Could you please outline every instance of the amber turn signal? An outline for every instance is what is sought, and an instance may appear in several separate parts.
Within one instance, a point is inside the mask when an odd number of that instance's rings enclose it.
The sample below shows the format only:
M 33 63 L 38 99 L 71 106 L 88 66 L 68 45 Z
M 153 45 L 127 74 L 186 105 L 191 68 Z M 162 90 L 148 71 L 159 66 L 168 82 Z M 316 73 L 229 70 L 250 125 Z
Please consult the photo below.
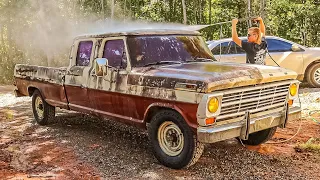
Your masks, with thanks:
M 289 106 L 292 106 L 293 104 L 293 100 L 289 100 L 288 103 Z
M 215 118 L 213 117 L 211 118 L 207 118 L 206 121 L 206 125 L 210 125 L 215 123 Z

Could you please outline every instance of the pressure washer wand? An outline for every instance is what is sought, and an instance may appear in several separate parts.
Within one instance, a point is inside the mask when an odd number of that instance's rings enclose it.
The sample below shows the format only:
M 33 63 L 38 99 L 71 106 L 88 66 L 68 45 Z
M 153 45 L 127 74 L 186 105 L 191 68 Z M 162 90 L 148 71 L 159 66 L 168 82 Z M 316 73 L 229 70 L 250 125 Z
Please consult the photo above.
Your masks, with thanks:
M 204 25 L 191 25 L 187 27 L 189 31 L 190 30 L 194 30 L 195 31 L 203 29 L 211 26 L 220 25 L 230 23 L 233 21 L 224 21 L 226 22 L 221 22 L 212 24 Z M 249 17 L 247 18 L 241 18 L 237 20 L 240 22 L 250 20 L 256 19 L 258 17 Z

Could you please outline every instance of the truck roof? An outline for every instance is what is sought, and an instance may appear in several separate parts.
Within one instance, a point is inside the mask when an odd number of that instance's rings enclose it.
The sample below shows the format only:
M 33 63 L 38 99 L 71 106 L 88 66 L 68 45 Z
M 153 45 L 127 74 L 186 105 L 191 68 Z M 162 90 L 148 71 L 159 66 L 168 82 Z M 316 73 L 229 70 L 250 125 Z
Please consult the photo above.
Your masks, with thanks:
M 127 36 L 132 36 L 151 35 L 200 35 L 202 34 L 197 31 L 188 30 L 180 29 L 143 29 L 139 30 L 122 31 L 116 32 L 109 32 L 98 34 L 89 34 L 83 35 L 76 37 L 76 39 L 89 38 L 103 38 L 108 37 Z

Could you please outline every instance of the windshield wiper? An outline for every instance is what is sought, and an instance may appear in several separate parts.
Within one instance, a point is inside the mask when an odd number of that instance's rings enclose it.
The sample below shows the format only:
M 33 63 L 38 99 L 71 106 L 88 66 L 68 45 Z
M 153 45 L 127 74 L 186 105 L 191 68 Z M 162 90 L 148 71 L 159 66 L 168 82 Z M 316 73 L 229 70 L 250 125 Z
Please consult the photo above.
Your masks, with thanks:
M 170 64 L 172 63 L 175 64 L 183 64 L 179 61 L 158 61 L 160 62 L 155 62 L 149 63 L 144 65 L 144 67 L 154 65 Z

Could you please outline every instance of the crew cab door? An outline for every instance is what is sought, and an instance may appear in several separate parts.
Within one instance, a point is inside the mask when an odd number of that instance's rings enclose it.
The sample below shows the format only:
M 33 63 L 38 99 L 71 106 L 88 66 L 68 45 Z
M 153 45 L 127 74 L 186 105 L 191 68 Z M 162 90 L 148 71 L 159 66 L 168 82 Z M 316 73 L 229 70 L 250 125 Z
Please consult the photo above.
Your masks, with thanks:
M 111 38 L 107 38 L 102 40 L 99 52 L 99 58 L 106 58 L 108 61 L 108 65 L 107 69 L 108 73 L 105 75 L 97 75 L 94 69 L 91 72 L 91 79 L 89 93 L 90 101 L 95 105 L 96 113 L 103 115 L 107 115 L 126 119 L 126 116 L 129 120 L 131 117 L 135 118 L 133 112 L 136 108 L 131 105 L 133 101 L 127 93 L 127 81 L 129 72 L 131 68 L 130 64 L 129 57 L 127 57 L 127 48 L 126 44 L 125 37 L 115 37 Z
M 88 94 L 89 72 L 91 71 L 94 57 L 95 57 L 95 51 L 97 48 L 97 40 L 92 38 L 84 39 L 75 41 L 73 51 L 70 60 L 70 64 L 67 70 L 67 73 L 65 77 L 65 87 L 70 109 L 83 112 L 90 113 L 92 112 L 92 105 L 90 102 Z

